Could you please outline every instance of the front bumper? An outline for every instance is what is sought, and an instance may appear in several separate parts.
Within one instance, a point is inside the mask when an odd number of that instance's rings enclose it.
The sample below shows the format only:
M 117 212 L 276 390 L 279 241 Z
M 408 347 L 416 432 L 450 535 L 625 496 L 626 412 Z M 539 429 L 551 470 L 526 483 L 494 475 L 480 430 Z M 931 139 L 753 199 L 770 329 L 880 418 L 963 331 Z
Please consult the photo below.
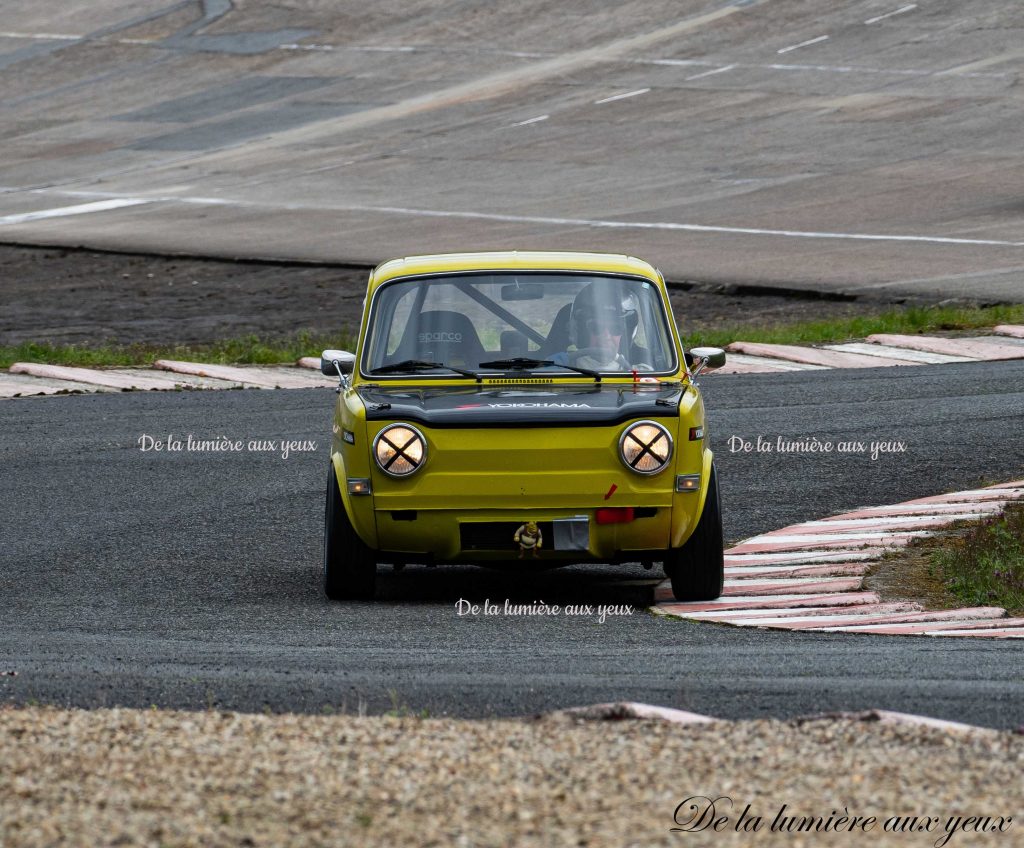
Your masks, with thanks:
M 450 429 L 421 428 L 429 446 L 424 468 L 401 480 L 383 474 L 357 445 L 338 445 L 360 463 L 349 465 L 353 474 L 370 481 L 372 495 L 344 495 L 354 527 L 368 545 L 382 553 L 382 560 L 453 562 L 485 562 L 517 559 L 521 551 L 513 538 L 517 528 L 527 522 L 540 523 L 544 537 L 540 558 L 558 563 L 658 559 L 666 549 L 680 546 L 695 526 L 703 499 L 701 491 L 675 492 L 677 474 L 701 474 L 707 458 L 703 442 L 678 439 L 679 419 L 666 419 L 676 439 L 676 451 L 669 468 L 650 477 L 627 470 L 618 454 L 622 427 Z M 611 524 L 597 518 L 608 510 L 631 510 L 629 517 Z M 367 426 L 365 443 L 369 445 L 383 423 Z
M 544 537 L 539 558 L 556 562 L 613 561 L 621 559 L 624 552 L 649 551 L 653 553 L 663 551 L 668 547 L 671 533 L 671 509 L 650 508 L 644 516 L 627 523 L 597 524 L 593 511 L 533 510 L 513 513 L 499 510 L 480 510 L 465 512 L 444 510 L 408 512 L 393 514 L 389 511 L 376 511 L 376 522 L 380 549 L 413 559 L 417 556 L 440 562 L 485 562 L 517 559 L 520 551 L 513 537 L 517 528 L 527 521 L 537 522 Z

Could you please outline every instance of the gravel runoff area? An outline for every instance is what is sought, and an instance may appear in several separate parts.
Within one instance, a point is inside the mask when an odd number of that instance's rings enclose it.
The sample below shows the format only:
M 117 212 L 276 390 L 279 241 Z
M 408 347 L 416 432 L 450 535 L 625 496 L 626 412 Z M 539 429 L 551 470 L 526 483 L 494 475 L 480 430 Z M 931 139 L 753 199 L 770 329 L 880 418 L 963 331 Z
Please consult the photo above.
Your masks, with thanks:
M 308 716 L 114 709 L 93 711 L 0 708 L 0 845 L 14 846 L 338 846 L 647 846 L 774 845 L 1011 846 L 1024 844 L 1024 736 L 989 730 L 950 730 L 847 719 L 721 722 L 681 725 L 660 721 L 589 721 L 557 714 L 536 720 L 462 721 L 408 717 Z M 704 798 L 717 799 L 712 825 Z M 817 830 L 795 830 L 806 815 Z M 904 830 L 892 832 L 895 815 Z
M 369 272 L 368 268 L 153 256 L 0 245 L 0 286 L 5 300 L 0 315 L 0 346 L 32 342 L 59 344 L 197 344 L 252 334 L 270 338 L 286 337 L 302 329 L 322 334 L 357 330 Z M 767 323 L 874 315 L 895 307 L 903 300 L 867 299 L 839 300 L 751 291 L 742 287 L 693 285 L 692 291 L 673 290 L 671 302 L 682 327 L 688 332 L 722 326 L 760 326 Z

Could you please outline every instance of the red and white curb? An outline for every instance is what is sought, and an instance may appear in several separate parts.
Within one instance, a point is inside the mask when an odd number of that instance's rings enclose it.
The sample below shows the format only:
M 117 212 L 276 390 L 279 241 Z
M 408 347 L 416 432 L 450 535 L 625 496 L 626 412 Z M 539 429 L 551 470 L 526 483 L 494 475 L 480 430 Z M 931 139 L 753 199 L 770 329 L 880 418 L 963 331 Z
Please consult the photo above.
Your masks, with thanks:
M 220 389 L 257 388 L 263 389 L 324 387 L 334 385 L 337 379 L 323 376 L 319 370 L 319 360 L 301 359 L 297 366 L 254 366 L 242 367 L 159 359 L 152 369 L 107 368 L 101 369 L 57 366 L 34 363 L 14 363 L 7 373 L 0 373 L 0 398 L 45 395 L 141 390 Z
M 136 390 L 226 389 L 249 388 L 303 388 L 334 385 L 336 379 L 319 374 L 320 359 L 306 356 L 292 366 L 229 366 L 182 361 L 158 360 L 152 369 L 95 369 L 15 362 L 7 373 L 0 373 L 0 398 Z M 876 334 L 861 342 L 817 347 L 755 343 L 740 341 L 730 344 L 726 366 L 712 374 L 745 373 L 774 373 L 842 368 L 886 367 L 1016 359 L 1024 359 L 1024 325 L 999 325 L 993 331 L 1000 335 L 966 339 Z
M 1012 618 L 1000 607 L 973 607 L 948 610 L 925 610 L 919 603 L 882 600 L 877 593 L 864 589 L 864 578 L 872 562 L 880 560 L 885 553 L 953 523 L 996 515 L 1010 502 L 1024 497 L 1024 479 L 980 489 L 917 499 L 894 505 L 867 507 L 815 521 L 808 521 L 748 539 L 725 551 L 725 588 L 721 598 L 709 602 L 681 603 L 674 601 L 668 581 L 657 587 L 653 612 L 670 617 L 752 627 L 828 632 L 1003 638 L 1024 638 L 1024 618 Z
M 874 334 L 862 342 L 825 345 L 818 347 L 736 341 L 725 347 L 730 353 L 725 367 L 712 373 L 767 373 L 819 369 L 911 366 L 918 365 L 1013 359 L 1024 359 L 1024 325 L 999 325 L 992 330 L 996 335 L 973 338 L 952 338 L 911 335 Z

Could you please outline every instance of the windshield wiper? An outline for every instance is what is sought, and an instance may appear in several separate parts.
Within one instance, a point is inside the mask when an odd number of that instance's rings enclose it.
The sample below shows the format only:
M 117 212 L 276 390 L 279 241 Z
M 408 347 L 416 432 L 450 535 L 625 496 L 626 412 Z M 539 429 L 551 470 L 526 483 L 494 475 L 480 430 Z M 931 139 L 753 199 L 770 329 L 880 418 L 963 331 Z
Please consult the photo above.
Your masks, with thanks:
M 478 363 L 480 368 L 510 368 L 514 370 L 528 370 L 541 367 L 552 366 L 563 368 L 594 378 L 597 382 L 601 382 L 601 374 L 596 371 L 567 364 L 556 363 L 552 360 L 523 357 L 507 358 Z
M 481 381 L 481 376 L 475 372 L 442 363 L 410 359 L 373 368 L 372 372 L 381 374 L 408 371 L 443 369 Z

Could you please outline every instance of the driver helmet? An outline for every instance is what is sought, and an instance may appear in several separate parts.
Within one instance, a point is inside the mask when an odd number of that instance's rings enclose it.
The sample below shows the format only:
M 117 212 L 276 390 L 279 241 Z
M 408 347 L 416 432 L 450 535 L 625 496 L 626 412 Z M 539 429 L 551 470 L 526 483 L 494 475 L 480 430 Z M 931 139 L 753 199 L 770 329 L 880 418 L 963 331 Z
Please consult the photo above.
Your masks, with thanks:
M 595 282 L 588 285 L 580 291 L 574 300 L 570 314 L 569 329 L 570 341 L 578 350 L 595 346 L 592 339 L 601 334 L 602 328 L 610 328 L 612 336 L 620 336 L 620 347 L 627 349 L 632 342 L 638 327 L 637 305 L 635 295 L 623 291 L 619 285 Z

